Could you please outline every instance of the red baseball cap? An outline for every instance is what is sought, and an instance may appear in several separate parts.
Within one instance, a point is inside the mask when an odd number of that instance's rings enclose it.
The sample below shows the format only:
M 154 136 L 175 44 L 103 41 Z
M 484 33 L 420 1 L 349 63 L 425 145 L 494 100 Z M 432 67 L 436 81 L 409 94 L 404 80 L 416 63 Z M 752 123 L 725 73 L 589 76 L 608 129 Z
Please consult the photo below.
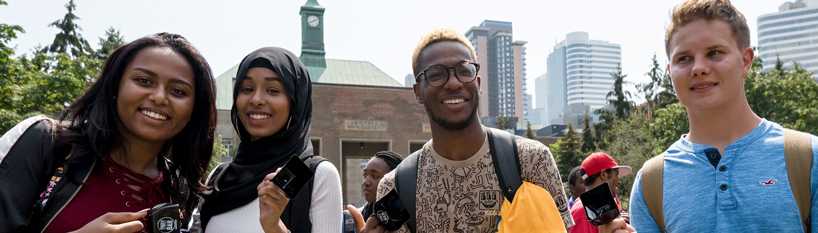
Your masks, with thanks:
M 628 166 L 619 166 L 610 156 L 603 152 L 595 152 L 587 157 L 581 164 L 581 176 L 583 180 L 590 176 L 598 173 L 605 169 L 618 168 L 619 172 L 618 176 L 621 177 L 629 174 L 633 170 Z

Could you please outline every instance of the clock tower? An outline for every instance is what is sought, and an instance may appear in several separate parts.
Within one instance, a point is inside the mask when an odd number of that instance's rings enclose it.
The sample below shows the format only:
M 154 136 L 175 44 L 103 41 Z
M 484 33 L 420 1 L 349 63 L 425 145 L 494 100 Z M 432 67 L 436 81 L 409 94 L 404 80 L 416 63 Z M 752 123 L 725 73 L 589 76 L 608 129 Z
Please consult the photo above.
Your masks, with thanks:
M 326 64 L 323 35 L 323 27 L 324 25 L 323 16 L 325 8 L 317 3 L 317 0 L 308 0 L 305 5 L 301 6 L 300 13 L 302 20 L 302 43 L 300 59 L 304 64 L 305 66 L 320 67 L 326 68 Z

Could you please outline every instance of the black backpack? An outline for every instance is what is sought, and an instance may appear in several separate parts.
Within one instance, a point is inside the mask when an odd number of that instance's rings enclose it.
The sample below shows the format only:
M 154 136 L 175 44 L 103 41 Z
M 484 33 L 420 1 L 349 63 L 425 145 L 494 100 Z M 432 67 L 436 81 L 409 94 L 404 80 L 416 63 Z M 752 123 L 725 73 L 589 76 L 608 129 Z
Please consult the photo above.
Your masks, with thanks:
M 521 172 L 515 136 L 505 131 L 492 128 L 486 128 L 489 140 L 490 152 L 500 186 L 506 199 L 511 202 L 517 190 L 522 184 Z M 401 162 L 396 169 L 395 186 L 397 193 L 406 209 L 410 214 L 411 218 L 406 225 L 411 232 L 416 232 L 416 199 L 418 162 L 422 149 L 414 152 Z

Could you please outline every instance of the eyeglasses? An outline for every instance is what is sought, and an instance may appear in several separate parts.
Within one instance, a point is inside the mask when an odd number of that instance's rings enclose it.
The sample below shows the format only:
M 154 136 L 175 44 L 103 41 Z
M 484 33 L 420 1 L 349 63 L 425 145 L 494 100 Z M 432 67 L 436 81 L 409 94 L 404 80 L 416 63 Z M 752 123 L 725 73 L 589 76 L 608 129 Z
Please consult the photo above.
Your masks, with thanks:
M 436 87 L 440 87 L 446 84 L 450 78 L 449 69 L 454 69 L 455 76 L 460 82 L 465 83 L 473 82 L 475 80 L 480 67 L 478 63 L 467 61 L 463 61 L 452 67 L 437 65 L 430 67 L 419 73 L 416 77 L 416 81 L 418 81 L 422 75 L 430 85 Z

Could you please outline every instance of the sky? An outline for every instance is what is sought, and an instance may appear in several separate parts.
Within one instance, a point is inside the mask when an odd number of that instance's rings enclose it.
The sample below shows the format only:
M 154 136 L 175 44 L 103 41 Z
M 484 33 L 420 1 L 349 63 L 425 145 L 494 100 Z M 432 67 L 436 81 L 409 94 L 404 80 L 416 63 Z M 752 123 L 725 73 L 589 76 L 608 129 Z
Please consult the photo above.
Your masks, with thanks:
M 526 41 L 527 94 L 534 94 L 534 80 L 547 72 L 547 58 L 554 45 L 565 39 L 567 33 L 578 31 L 588 32 L 591 39 L 620 44 L 622 49 L 622 68 L 627 80 L 633 83 L 648 82 L 645 74 L 650 69 L 651 58 L 655 53 L 663 67 L 668 63 L 664 49 L 664 34 L 669 21 L 670 11 L 680 0 L 633 0 L 621 1 L 599 0 L 569 1 L 537 0 L 474 0 L 470 1 L 422 0 L 344 0 L 317 0 L 326 10 L 323 17 L 326 58 L 369 61 L 400 83 L 404 83 L 404 77 L 411 72 L 411 55 L 422 35 L 436 28 L 451 27 L 464 33 L 485 20 L 512 21 L 514 40 Z M 301 17 L 298 10 L 307 0 L 246 0 L 224 1 L 202 0 L 146 0 L 142 1 L 76 0 L 75 14 L 81 18 L 77 23 L 83 29 L 81 33 L 96 50 L 100 38 L 108 28 L 112 27 L 120 31 L 127 41 L 160 32 L 170 32 L 182 34 L 203 54 L 217 76 L 239 63 L 244 56 L 258 48 L 269 46 L 282 47 L 300 55 L 301 47 Z M 47 25 L 65 16 L 67 0 L 7 0 L 8 6 L 0 6 L 0 23 L 22 26 L 27 31 L 10 42 L 18 54 L 30 54 L 35 45 L 50 45 L 59 29 Z M 746 16 L 751 33 L 751 45 L 757 45 L 757 20 L 760 15 L 778 12 L 778 7 L 786 0 L 734 0 L 733 5 Z

